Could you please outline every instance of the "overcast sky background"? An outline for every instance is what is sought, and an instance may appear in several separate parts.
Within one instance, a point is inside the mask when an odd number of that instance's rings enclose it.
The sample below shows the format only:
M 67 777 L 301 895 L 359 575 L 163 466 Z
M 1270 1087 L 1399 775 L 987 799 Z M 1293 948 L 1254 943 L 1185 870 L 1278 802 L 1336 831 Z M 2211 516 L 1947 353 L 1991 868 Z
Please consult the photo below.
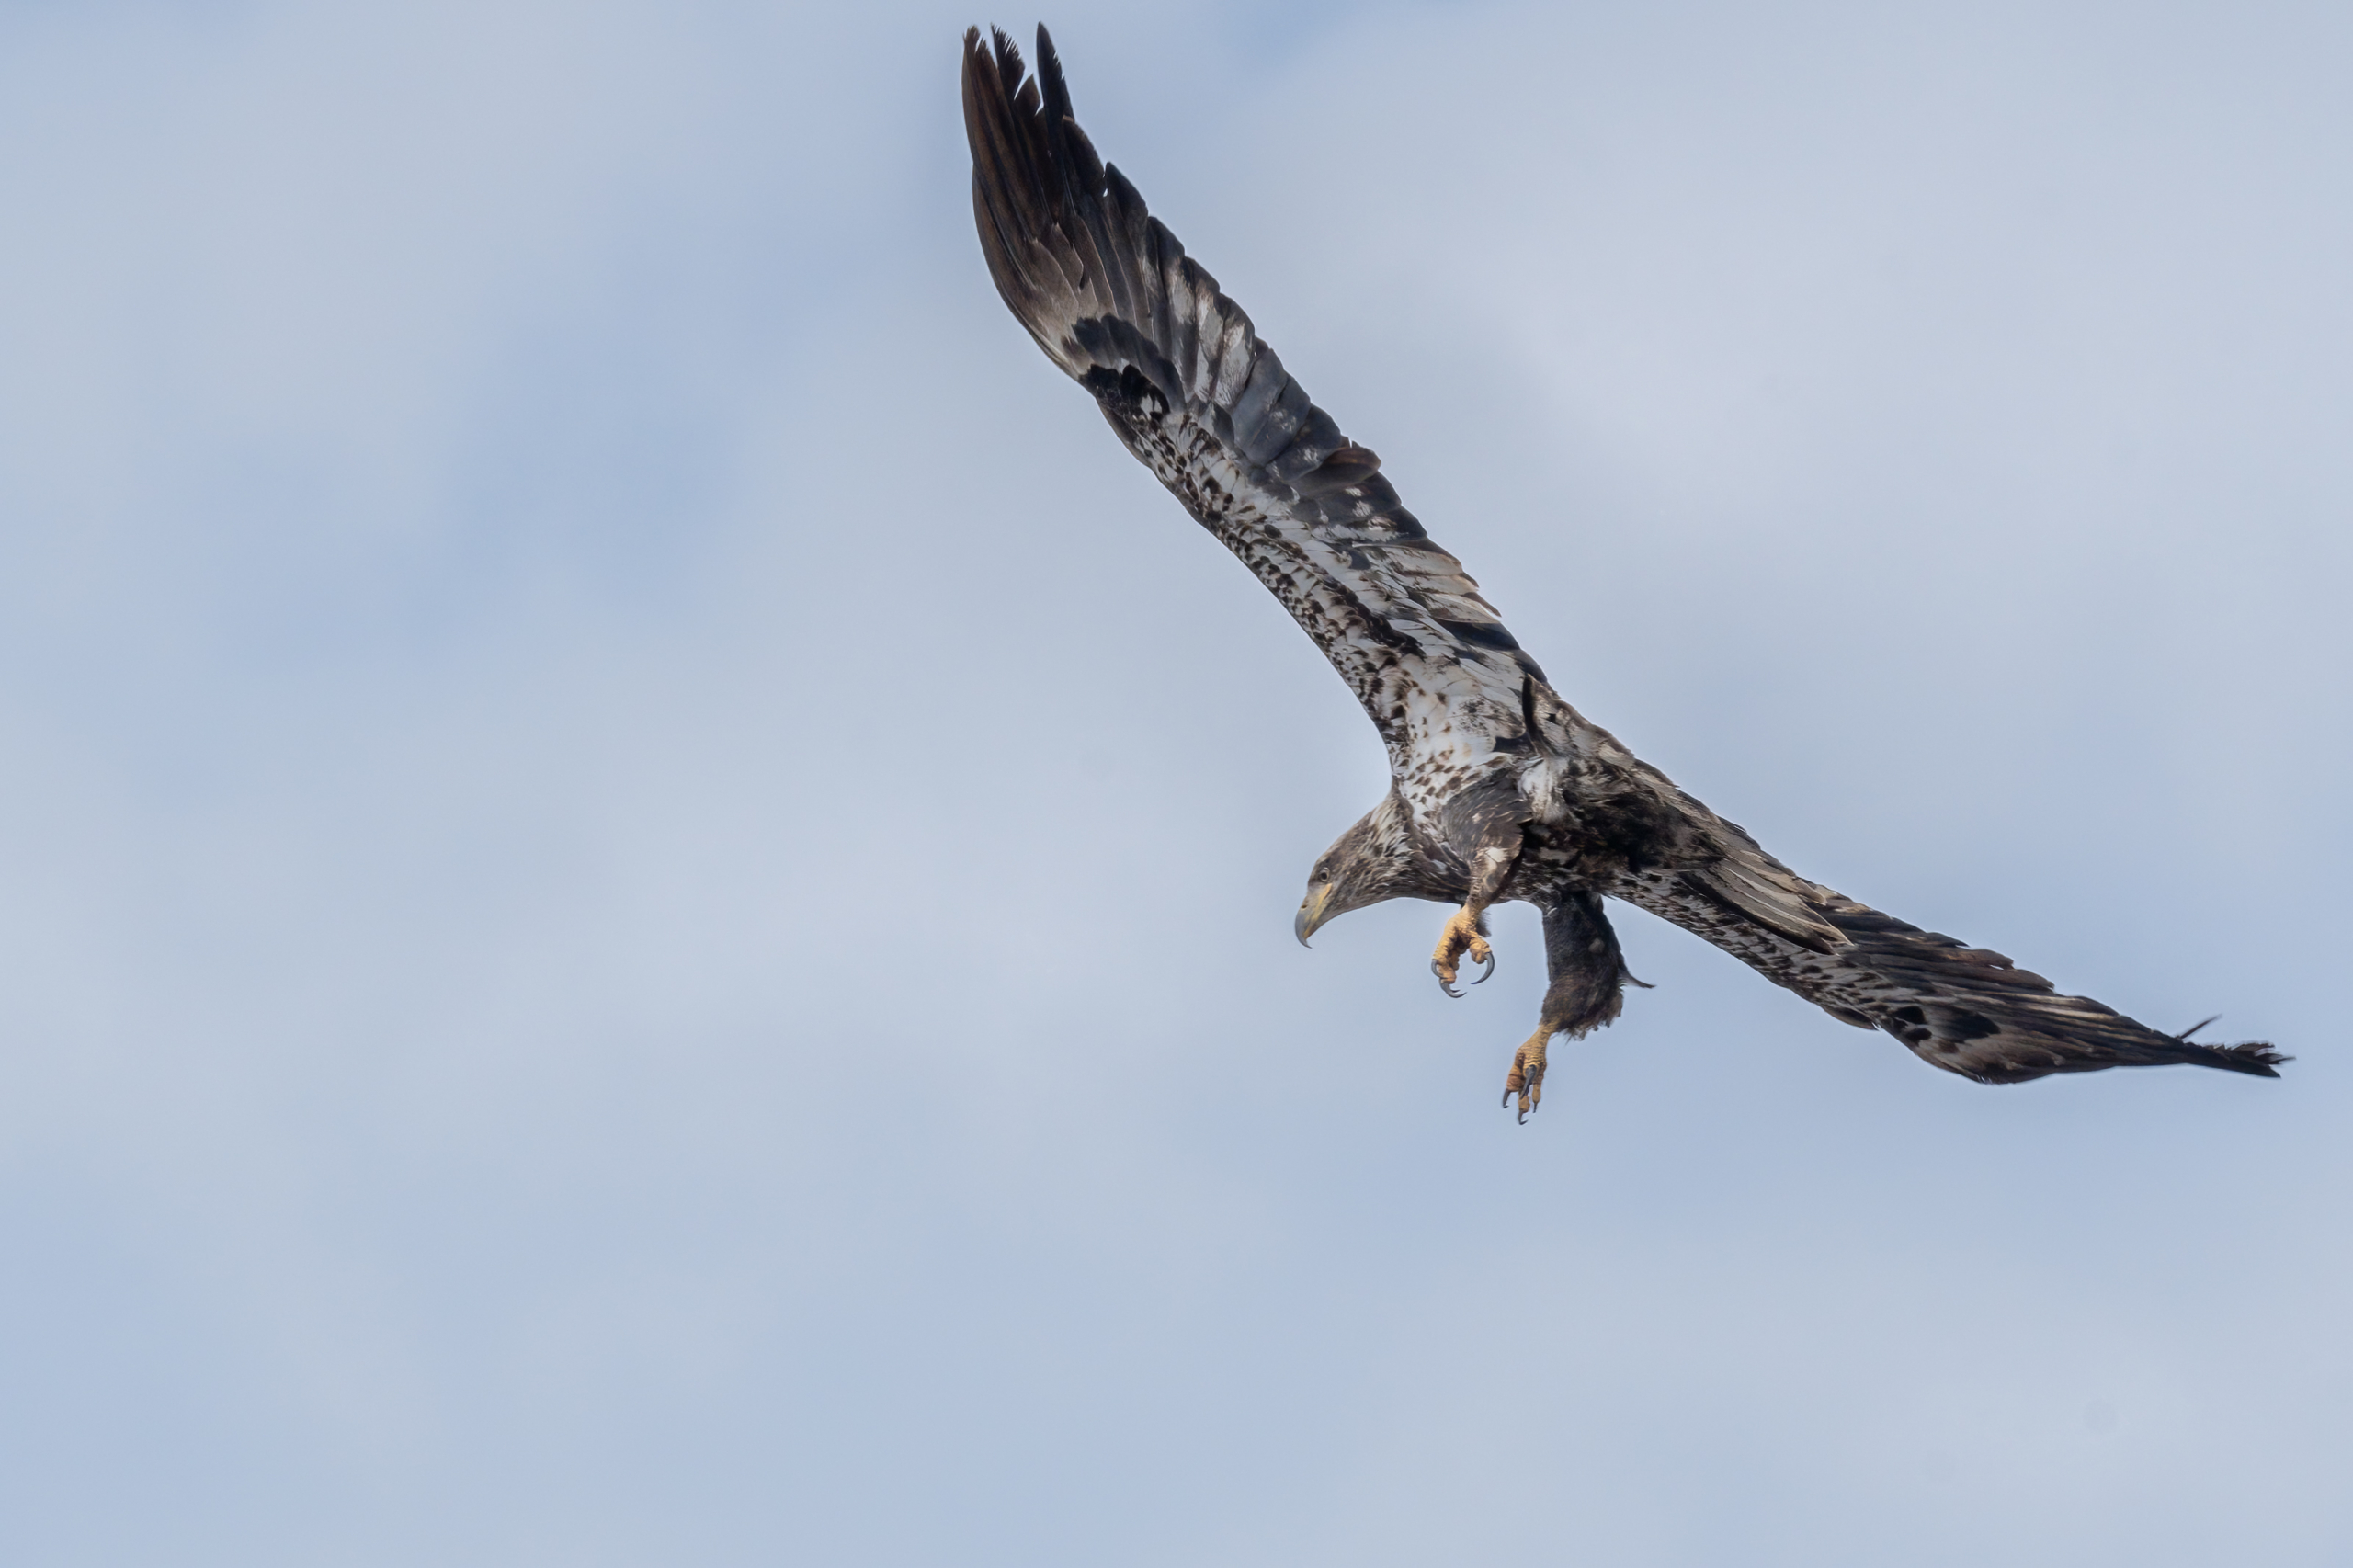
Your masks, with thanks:
M 1495 602 L 1571 700 L 1805 873 L 2165 1026 L 2278 1041 L 2300 1058 L 2279 1084 L 2181 1068 L 1980 1088 L 1833 1021 L 1677 930 L 1621 909 L 1638 992 L 1615 1028 L 1557 1053 L 1544 1109 L 1523 1129 L 1495 1101 L 1543 983 L 1533 913 L 1505 912 L 1496 982 L 1449 1004 L 1427 973 L 1439 908 L 1393 904 L 1290 940 L 1307 866 L 1383 788 L 1371 729 L 1280 609 L 1132 463 L 995 300 L 972 233 L 955 70 L 970 6 L 91 4 L 0 9 L 0 1557 L 23 1564 L 2084 1564 L 2340 1563 L 2353 1556 L 2353 1084 L 2343 1046 L 2353 758 L 2353 13 L 2335 6 L 1065 5 L 1051 14 L 1083 121 Z

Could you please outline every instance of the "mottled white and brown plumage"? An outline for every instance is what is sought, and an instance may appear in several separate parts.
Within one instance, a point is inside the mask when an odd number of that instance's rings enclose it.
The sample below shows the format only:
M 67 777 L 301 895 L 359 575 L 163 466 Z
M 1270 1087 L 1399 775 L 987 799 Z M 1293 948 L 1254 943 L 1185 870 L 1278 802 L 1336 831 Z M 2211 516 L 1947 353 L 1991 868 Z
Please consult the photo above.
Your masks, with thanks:
M 2125 1065 L 2193 1063 L 2270 1077 L 2282 1057 L 2263 1042 L 2214 1048 L 2152 1029 L 2090 999 L 2066 995 L 2003 956 L 1909 926 L 1796 875 L 1561 699 L 1463 570 L 1402 506 L 1374 454 L 1347 438 L 1115 168 L 1102 163 L 1075 121 L 1051 40 L 1040 27 L 1035 78 L 1006 36 L 966 35 L 963 90 L 980 243 L 1003 299 L 1049 357 L 1093 394 L 1120 441 L 1282 602 L 1361 701 L 1386 745 L 1393 778 L 1388 795 L 1317 861 L 1294 928 L 1302 940 L 1333 915 L 1401 895 L 1459 903 L 1432 963 L 1449 992 L 1463 957 L 1491 964 L 1483 913 L 1496 901 L 1524 899 L 1541 909 L 1551 978 L 1537 1031 L 1517 1052 L 1505 1092 L 1525 1114 L 1540 1100 L 1548 1040 L 1605 1026 L 1619 1015 L 1627 974 L 1601 901 L 1615 896 L 1695 932 L 1849 1025 L 1888 1031 L 1932 1065 L 1988 1084 Z

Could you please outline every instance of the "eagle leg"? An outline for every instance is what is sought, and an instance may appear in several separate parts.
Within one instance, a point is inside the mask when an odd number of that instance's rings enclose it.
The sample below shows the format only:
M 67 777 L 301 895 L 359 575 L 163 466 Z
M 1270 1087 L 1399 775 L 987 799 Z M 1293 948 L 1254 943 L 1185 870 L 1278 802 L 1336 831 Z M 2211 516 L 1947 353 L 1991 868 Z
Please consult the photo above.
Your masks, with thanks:
M 1518 1096 L 1518 1121 L 1524 1124 L 1529 1115 L 1540 1104 L 1542 1081 L 1546 1072 L 1548 1042 L 1555 1031 L 1550 1025 L 1542 1026 L 1518 1047 L 1507 1077 L 1502 1103 L 1508 1108 L 1515 1096 Z
M 1463 995 L 1454 986 L 1460 962 L 1465 955 L 1485 968 L 1473 985 L 1492 976 L 1495 965 L 1493 950 L 1486 939 L 1486 911 L 1501 895 L 1519 849 L 1519 830 L 1517 823 L 1483 824 L 1488 840 L 1469 856 L 1473 873 L 1464 903 L 1447 922 L 1432 959 L 1432 971 L 1449 997 Z M 1497 841 L 1502 834 L 1508 834 L 1508 840 Z
M 1467 904 L 1450 917 L 1442 933 L 1431 962 L 1432 971 L 1449 996 L 1459 998 L 1466 994 L 1455 988 L 1460 961 L 1465 957 L 1483 966 L 1483 972 L 1470 983 L 1480 983 L 1494 973 L 1495 960 L 1492 947 L 1486 939 L 1484 913 Z
M 1638 983 L 1626 970 L 1621 950 L 1597 893 L 1579 891 L 1543 909 L 1544 927 L 1550 983 L 1542 1003 L 1538 1030 L 1517 1049 L 1502 1100 L 1507 1108 L 1517 1096 L 1518 1119 L 1522 1123 L 1540 1102 L 1549 1040 L 1558 1034 L 1578 1038 L 1614 1020 L 1622 1006 L 1622 984 Z

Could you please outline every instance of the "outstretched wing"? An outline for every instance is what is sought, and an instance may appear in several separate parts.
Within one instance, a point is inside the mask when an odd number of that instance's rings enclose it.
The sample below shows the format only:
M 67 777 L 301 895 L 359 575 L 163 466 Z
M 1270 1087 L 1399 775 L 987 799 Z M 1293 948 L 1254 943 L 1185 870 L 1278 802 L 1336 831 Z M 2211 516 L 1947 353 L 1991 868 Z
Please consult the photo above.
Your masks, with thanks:
M 2284 1057 L 2262 1041 L 2217 1048 L 2153 1029 L 2092 999 L 2061 994 L 2048 979 L 2014 966 L 2011 959 L 1903 922 L 1796 875 L 1761 849 L 1745 832 L 1677 792 L 1725 852 L 1721 859 L 1694 870 L 1654 867 L 1624 874 L 1608 891 L 1697 934 L 1847 1023 L 1891 1033 L 1930 1064 L 1983 1083 L 2007 1085 L 2052 1074 L 2129 1065 L 2198 1064 L 2275 1078 Z
M 1521 854 L 1550 861 L 1572 881 L 1616 896 L 1695 933 L 1850 1025 L 1890 1032 L 1932 1065 L 1988 1084 L 2126 1065 L 2197 1064 L 2267 1076 L 2285 1059 L 2263 1041 L 2216 1048 L 2159 1032 L 2088 998 L 2062 994 L 2045 977 L 2016 968 L 2008 957 L 1911 926 L 1799 876 L 1764 850 L 1743 828 L 1718 816 L 1539 682 L 1524 690 L 1525 729 L 1543 762 L 1520 781 L 1537 812 Z
M 1051 359 L 1094 393 L 1120 438 L 1275 595 L 1325 654 L 1372 717 L 1401 771 L 1413 756 L 1472 765 L 1520 731 L 1519 691 L 1538 671 L 1453 556 L 1433 544 L 1382 475 L 1374 453 L 1347 439 L 1254 332 L 1248 317 L 1186 253 L 1116 167 L 1102 164 L 1075 121 L 1050 37 L 1040 28 L 1038 76 L 1026 81 L 1017 50 L 998 31 L 992 52 L 973 28 L 965 39 L 963 92 L 979 235 L 993 276 L 1008 306 Z

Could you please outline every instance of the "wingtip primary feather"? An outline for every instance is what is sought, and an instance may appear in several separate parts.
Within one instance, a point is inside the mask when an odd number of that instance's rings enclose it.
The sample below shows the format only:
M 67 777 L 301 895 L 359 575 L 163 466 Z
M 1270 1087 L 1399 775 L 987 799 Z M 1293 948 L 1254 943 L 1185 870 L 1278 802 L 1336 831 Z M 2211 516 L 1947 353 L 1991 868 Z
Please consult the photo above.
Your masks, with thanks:
M 1036 29 L 1036 49 L 1039 75 L 1051 98 L 1058 97 L 1066 108 L 1068 102 L 1067 93 L 1058 55 L 1046 25 L 1040 21 Z
M 2295 1059 L 2279 1051 L 2267 1042 L 2248 1042 L 2233 1046 L 2212 1048 L 2209 1064 L 2229 1071 L 2276 1079 L 2280 1076 L 2277 1067 Z
M 979 25 L 968 26 L 963 37 L 963 51 L 969 94 L 971 81 L 986 79 L 993 74 L 1008 102 L 1013 98 L 1025 72 L 1018 45 L 1002 28 L 993 26 L 988 28 L 988 42 L 983 44 Z
M 2294 1059 L 2279 1051 L 2268 1041 L 2250 1041 L 2227 1046 L 2209 1047 L 2193 1044 L 2189 1038 L 2220 1019 L 2218 1014 L 2206 1018 L 2170 1038 L 2178 1044 L 2203 1054 L 2200 1059 L 2205 1063 L 2223 1070 L 2272 1078 L 2280 1077 L 2276 1068 Z

